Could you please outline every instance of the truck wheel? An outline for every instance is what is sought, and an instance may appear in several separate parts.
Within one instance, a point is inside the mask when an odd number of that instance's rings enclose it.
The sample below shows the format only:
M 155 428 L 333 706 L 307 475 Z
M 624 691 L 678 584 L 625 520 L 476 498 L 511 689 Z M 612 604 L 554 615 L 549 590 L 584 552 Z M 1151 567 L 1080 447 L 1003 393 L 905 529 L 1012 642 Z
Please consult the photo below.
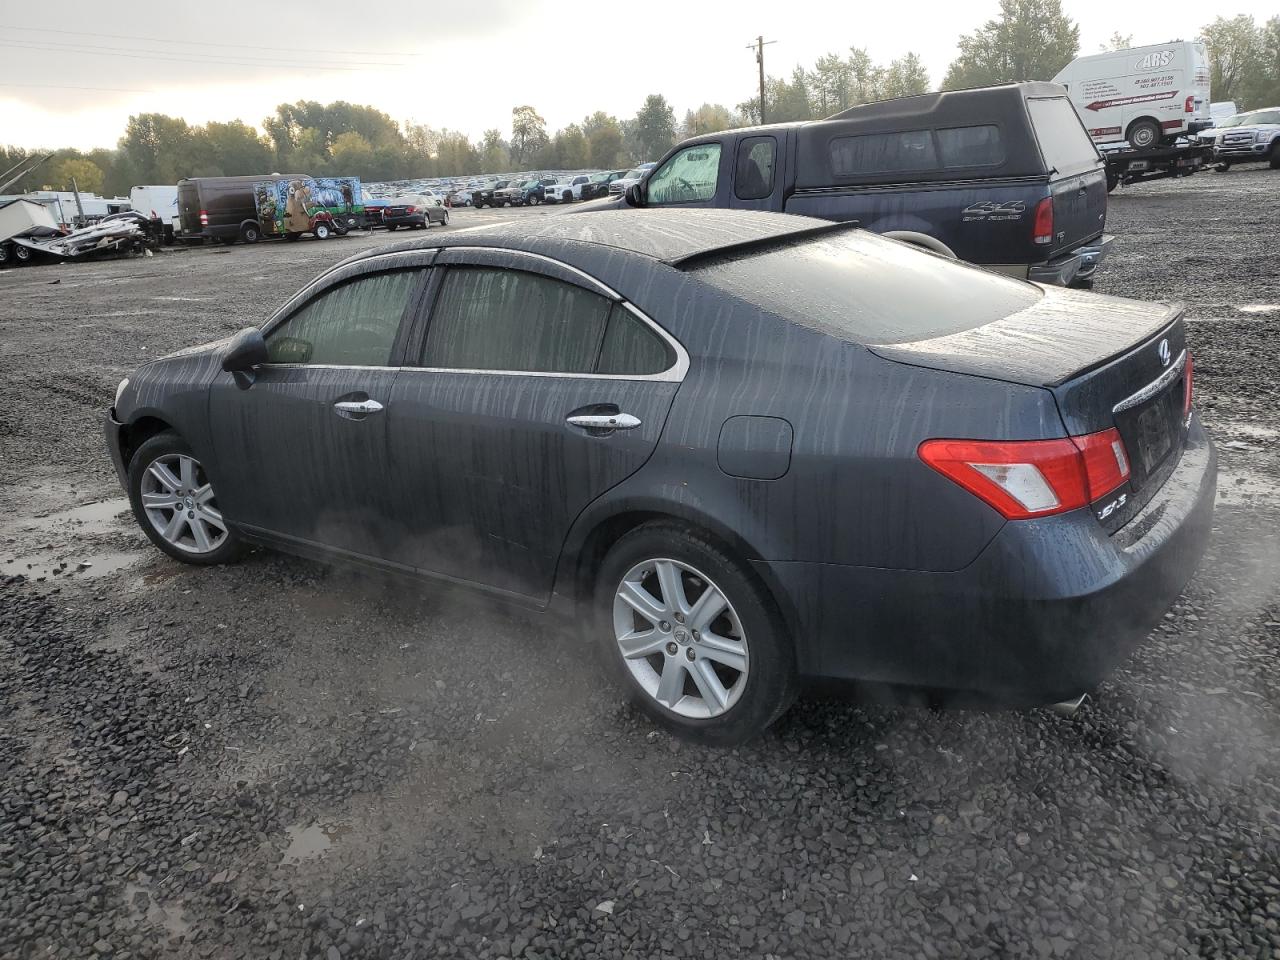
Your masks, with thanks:
M 1106 176 L 1107 192 L 1110 193 L 1119 185 L 1120 180 L 1119 176 L 1108 172 Z
M 1131 146 L 1139 150 L 1152 148 L 1158 145 L 1161 137 L 1161 128 L 1155 120 L 1148 118 L 1142 118 L 1132 123 L 1127 133 L 1127 139 Z
M 314 225 L 313 234 L 316 240 L 321 240 L 328 239 L 331 234 L 330 228 L 327 222 L 321 222 Z
M 1217 163 L 1214 168 L 1216 172 L 1225 173 L 1230 169 L 1231 163 L 1223 161 Z
M 240 239 L 247 244 L 257 243 L 261 236 L 260 229 L 256 223 L 247 223 L 241 226 Z
M 14 260 L 19 264 L 26 264 L 30 263 L 33 257 L 33 251 L 29 248 L 20 244 L 13 245 Z
M 0 243 L 0 267 L 5 265 L 11 260 L 11 246 L 6 243 Z
M 1280 140 L 1274 142 L 1270 150 L 1269 165 L 1270 169 L 1275 170 L 1280 169 Z

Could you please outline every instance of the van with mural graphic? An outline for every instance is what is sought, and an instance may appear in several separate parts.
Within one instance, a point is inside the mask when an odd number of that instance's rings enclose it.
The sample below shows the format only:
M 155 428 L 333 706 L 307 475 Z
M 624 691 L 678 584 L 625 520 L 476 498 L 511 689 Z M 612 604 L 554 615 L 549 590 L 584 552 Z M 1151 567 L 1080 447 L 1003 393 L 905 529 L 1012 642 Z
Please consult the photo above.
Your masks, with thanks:
M 359 178 L 297 178 L 274 178 L 256 183 L 253 187 L 255 207 L 262 235 L 296 240 L 308 233 L 320 240 L 333 235 L 344 236 L 350 229 L 364 225 L 364 211 Z
M 1099 145 L 1126 142 L 1136 150 L 1150 149 L 1210 127 L 1210 69 L 1205 43 L 1180 41 L 1126 49 L 1076 58 L 1052 79 L 1065 87 L 1091 138 Z

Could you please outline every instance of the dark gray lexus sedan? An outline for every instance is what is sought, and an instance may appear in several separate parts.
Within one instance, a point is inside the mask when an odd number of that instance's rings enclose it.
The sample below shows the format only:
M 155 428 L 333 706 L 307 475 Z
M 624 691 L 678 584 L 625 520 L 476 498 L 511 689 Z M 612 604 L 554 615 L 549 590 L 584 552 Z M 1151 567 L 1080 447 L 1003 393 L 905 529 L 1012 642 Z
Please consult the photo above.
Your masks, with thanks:
M 1216 455 L 1192 407 L 1192 367 L 1181 309 L 1017 282 L 837 223 L 757 212 L 643 210 L 527 220 L 425 239 L 349 258 L 306 286 L 260 327 L 144 365 L 122 384 L 105 426 L 110 452 L 143 531 L 166 554 L 189 563 L 223 563 L 249 542 L 467 586 L 583 624 L 616 675 L 656 719 L 684 735 L 715 743 L 736 743 L 764 729 L 789 706 L 802 679 L 844 678 L 1029 705 L 1078 698 L 1127 655 L 1175 598 L 1201 555 L 1211 522 Z

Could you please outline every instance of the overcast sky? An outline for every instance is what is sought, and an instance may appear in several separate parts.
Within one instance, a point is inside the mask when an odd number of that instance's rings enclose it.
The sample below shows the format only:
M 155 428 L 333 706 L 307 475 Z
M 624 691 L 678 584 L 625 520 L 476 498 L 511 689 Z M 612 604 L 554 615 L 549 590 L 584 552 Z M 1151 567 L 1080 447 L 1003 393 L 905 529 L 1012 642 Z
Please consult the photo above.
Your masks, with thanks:
M 530 102 L 553 130 L 598 109 L 623 117 L 634 115 L 648 93 L 663 93 L 678 112 L 712 101 L 734 107 L 756 89 L 755 61 L 747 46 L 758 33 L 777 42 L 766 48 L 766 68 L 777 76 L 854 45 L 866 47 L 878 63 L 912 51 L 921 55 L 936 86 L 956 52 L 956 39 L 996 14 L 999 0 L 871 4 L 801 0 L 734 0 L 730 2 L 550 3 L 480 0 L 444 3 L 370 2 L 189 2 L 134 0 L 28 3 L 0 0 L 0 142 L 26 146 L 114 146 L 130 113 L 163 112 L 195 123 L 238 118 L 256 126 L 282 101 L 339 99 L 376 106 L 395 119 L 461 130 L 474 139 L 493 126 L 509 135 L 511 107 Z M 1072 0 L 1064 5 L 1081 27 L 1081 52 L 1093 52 L 1116 31 L 1133 36 L 1135 45 L 1191 38 L 1217 14 L 1249 13 L 1261 20 L 1276 13 L 1278 0 L 1235 0 L 1228 9 L 1184 0 Z

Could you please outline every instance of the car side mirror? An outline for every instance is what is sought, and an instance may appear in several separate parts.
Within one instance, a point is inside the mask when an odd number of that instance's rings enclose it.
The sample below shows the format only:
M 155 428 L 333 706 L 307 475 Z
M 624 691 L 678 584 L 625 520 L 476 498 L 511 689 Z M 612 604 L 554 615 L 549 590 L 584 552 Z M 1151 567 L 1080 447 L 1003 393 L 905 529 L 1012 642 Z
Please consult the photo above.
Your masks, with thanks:
M 645 204 L 645 194 L 642 182 L 629 185 L 626 189 L 624 194 L 626 203 L 630 206 L 637 207 L 643 207 Z
M 222 371 L 234 373 L 247 373 L 257 366 L 268 362 L 269 357 L 266 345 L 260 329 L 252 326 L 242 330 L 233 337 L 223 358 Z

